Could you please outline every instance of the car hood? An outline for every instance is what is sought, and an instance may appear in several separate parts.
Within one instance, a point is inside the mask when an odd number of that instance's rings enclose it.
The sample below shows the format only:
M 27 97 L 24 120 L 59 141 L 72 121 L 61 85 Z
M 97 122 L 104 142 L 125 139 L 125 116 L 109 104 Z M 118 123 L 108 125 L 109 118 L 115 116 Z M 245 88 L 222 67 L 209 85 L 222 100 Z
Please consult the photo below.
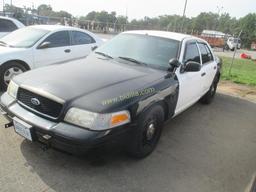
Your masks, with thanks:
M 101 104 L 103 100 L 114 98 L 129 92 L 150 86 L 150 83 L 158 80 L 166 75 L 166 71 L 158 70 L 147 67 L 131 63 L 121 63 L 114 60 L 110 60 L 93 54 L 85 59 L 70 61 L 62 64 L 42 68 L 27 72 L 14 78 L 14 81 L 24 88 L 31 88 L 40 92 L 50 93 L 50 94 L 63 100 L 67 103 L 72 104 L 78 107 L 87 108 L 95 111 L 104 109 L 99 107 L 96 109 L 95 107 Z
M 0 55 L 13 54 L 13 53 L 22 51 L 26 48 L 14 48 L 10 47 L 0 46 Z
M 0 32 L 0 38 L 1 38 L 8 34 L 7 32 Z

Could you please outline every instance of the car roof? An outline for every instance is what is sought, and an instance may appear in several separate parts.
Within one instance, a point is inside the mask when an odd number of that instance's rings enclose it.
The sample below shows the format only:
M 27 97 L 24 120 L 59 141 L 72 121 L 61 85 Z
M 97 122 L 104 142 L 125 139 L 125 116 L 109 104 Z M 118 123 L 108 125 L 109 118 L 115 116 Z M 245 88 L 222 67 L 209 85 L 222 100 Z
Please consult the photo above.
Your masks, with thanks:
M 18 21 L 16 19 L 8 17 L 2 16 L 0 16 L 0 19 L 4 19 L 12 21 Z
M 27 26 L 29 27 L 39 29 L 47 30 L 51 31 L 64 30 L 82 30 L 82 29 L 74 27 L 59 25 L 33 25 L 31 26 Z
M 196 38 L 190 35 L 179 33 L 163 31 L 147 30 L 137 30 L 135 31 L 128 31 L 123 33 L 130 34 L 140 34 L 153 36 L 165 38 L 171 39 L 179 41 L 181 41 L 186 38 Z

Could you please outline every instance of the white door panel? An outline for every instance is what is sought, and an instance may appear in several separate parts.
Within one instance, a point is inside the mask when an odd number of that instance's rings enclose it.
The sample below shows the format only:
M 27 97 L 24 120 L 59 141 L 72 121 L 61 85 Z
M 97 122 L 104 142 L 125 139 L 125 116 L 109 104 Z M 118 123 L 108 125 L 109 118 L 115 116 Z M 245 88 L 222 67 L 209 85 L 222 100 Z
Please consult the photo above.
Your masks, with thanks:
M 210 89 L 210 85 L 211 86 L 213 81 L 216 74 L 217 68 L 217 63 L 216 65 L 215 61 L 211 62 L 210 62 L 204 65 L 203 64 L 202 70 L 205 71 L 205 75 L 203 79 L 204 83 L 204 92 L 206 92 Z
M 176 75 L 177 76 L 179 83 L 179 95 L 175 113 L 179 113 L 183 111 L 192 105 L 197 101 L 199 100 L 202 95 L 202 87 L 200 83 L 202 79 L 201 74 L 203 72 L 190 72 L 180 73 L 178 69 Z
M 34 48 L 34 59 L 35 67 L 40 67 L 66 61 L 70 59 L 72 59 L 72 55 L 71 42 L 69 31 L 64 30 L 62 31 L 58 31 L 51 34 L 44 39 L 40 44 L 40 45 L 45 42 L 48 42 L 49 44 L 47 48 L 39 48 L 38 46 Z
M 203 94 L 203 88 L 204 84 L 202 80 L 203 78 L 202 74 L 205 72 L 201 69 L 200 71 L 196 72 L 181 72 L 180 68 L 184 67 L 185 64 L 189 61 L 194 61 L 200 63 L 201 63 L 201 58 L 196 41 L 191 40 L 189 41 L 183 43 L 183 44 L 181 56 L 180 61 L 182 62 L 182 66 L 176 70 L 176 75 L 178 79 L 179 83 L 179 92 L 178 101 L 176 106 L 175 115 L 183 111 L 189 107 L 201 98 Z
M 35 49 L 34 52 L 34 58 L 35 68 L 40 67 L 48 65 L 50 65 L 68 60 L 69 60 L 72 53 L 71 48 L 70 50 L 70 46 L 67 46 L 63 47 L 52 48 L 40 49 Z M 71 52 L 68 52 L 69 49 Z
M 95 44 L 85 44 L 83 45 L 75 45 L 71 46 L 72 52 L 72 57 L 75 58 L 79 58 L 86 57 L 92 52 L 92 48 L 97 45 Z

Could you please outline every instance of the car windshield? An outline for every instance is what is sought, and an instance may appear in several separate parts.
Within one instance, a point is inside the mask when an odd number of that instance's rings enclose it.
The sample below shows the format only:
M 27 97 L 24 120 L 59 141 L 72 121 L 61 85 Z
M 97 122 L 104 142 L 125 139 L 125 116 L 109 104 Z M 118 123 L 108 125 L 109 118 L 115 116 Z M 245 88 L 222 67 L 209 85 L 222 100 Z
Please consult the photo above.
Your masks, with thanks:
M 147 35 L 131 34 L 121 34 L 114 38 L 104 45 L 102 47 L 98 48 L 96 53 L 103 53 L 109 57 L 122 59 L 137 63 L 139 64 L 142 63 L 155 68 L 166 69 L 169 67 L 169 60 L 173 58 L 177 58 L 178 54 L 179 46 L 179 41 L 174 40 L 170 39 L 152 36 Z
M 1 45 L 3 45 L 16 48 L 27 48 L 32 46 L 45 35 L 50 32 L 48 30 L 38 29 L 30 27 L 26 27 L 15 31 L 7 35 L 0 39 L 1 43 Z
M 234 43 L 240 43 L 240 39 L 236 38 L 234 39 Z

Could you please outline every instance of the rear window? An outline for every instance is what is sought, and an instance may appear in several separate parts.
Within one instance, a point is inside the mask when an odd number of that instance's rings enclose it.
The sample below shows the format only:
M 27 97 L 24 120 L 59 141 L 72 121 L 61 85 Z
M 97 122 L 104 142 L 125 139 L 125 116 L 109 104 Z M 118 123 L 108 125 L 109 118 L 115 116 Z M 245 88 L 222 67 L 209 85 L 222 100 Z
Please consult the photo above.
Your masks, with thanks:
M 198 46 L 199 44 L 200 53 L 201 51 L 202 63 L 204 64 L 209 62 L 213 60 L 213 57 L 210 51 L 208 46 L 207 45 L 203 43 L 199 43 Z
M 90 44 L 95 43 L 95 40 L 89 35 L 83 32 L 76 31 L 72 31 L 72 45 L 77 45 Z
M 0 32 L 11 32 L 17 29 L 17 27 L 12 21 L 4 19 L 0 19 Z

